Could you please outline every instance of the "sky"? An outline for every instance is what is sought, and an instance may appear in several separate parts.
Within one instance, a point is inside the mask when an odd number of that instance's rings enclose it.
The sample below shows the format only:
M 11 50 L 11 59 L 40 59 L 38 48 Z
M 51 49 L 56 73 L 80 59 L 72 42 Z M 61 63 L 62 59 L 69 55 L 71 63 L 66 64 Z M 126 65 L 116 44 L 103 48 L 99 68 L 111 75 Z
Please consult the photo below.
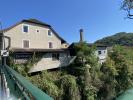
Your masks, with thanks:
M 126 12 L 120 9 L 121 4 L 122 0 L 0 0 L 0 20 L 2 23 L 2 28 L 6 28 L 24 19 L 34 18 L 47 23 L 51 25 L 58 34 L 62 37 L 69 43 L 75 42 L 79 41 L 79 30 L 82 28 L 84 31 L 84 40 L 90 43 L 107 36 L 109 36 L 119 32 L 133 32 L 133 20 L 125 18 L 126 16 Z

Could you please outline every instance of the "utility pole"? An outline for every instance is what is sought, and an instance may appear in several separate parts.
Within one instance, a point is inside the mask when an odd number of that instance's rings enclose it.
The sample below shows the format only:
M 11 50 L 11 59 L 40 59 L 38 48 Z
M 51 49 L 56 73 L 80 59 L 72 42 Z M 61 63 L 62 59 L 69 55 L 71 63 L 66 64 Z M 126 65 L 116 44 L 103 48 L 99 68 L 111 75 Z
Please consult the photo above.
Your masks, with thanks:
M 1 44 L 1 49 L 0 47 L 1 51 L 1 55 L 2 65 L 3 68 L 6 64 L 6 58 L 8 57 L 9 53 L 6 49 L 5 46 L 5 38 L 8 38 L 6 37 L 5 37 L 3 32 L 2 29 L 2 23 L 0 21 L 0 31 L 1 29 L 0 33 L 0 37 L 1 41 L 0 40 Z

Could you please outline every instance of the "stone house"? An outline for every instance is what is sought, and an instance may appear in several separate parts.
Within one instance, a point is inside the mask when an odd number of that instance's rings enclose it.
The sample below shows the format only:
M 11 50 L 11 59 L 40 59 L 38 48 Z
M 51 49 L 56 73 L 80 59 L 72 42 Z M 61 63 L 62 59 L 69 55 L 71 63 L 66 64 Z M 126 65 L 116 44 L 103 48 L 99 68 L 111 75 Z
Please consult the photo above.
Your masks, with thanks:
M 10 44 L 9 51 L 13 52 L 14 56 L 14 63 L 18 63 L 17 64 L 21 63 L 25 63 L 32 55 L 36 53 L 40 53 L 43 55 L 41 59 L 35 64 L 33 66 L 29 71 L 29 73 L 41 71 L 43 70 L 56 68 L 65 66 L 69 65 L 70 61 L 74 58 L 70 56 L 69 51 L 67 48 L 68 47 L 68 43 L 61 37 L 59 35 L 51 26 L 52 25 L 47 24 L 36 19 L 26 19 L 28 20 L 23 20 L 8 28 L 0 31 L 3 32 L 4 36 L 6 36 L 10 38 Z M 9 43 L 8 44 L 8 40 L 5 39 L 5 47 L 8 47 Z

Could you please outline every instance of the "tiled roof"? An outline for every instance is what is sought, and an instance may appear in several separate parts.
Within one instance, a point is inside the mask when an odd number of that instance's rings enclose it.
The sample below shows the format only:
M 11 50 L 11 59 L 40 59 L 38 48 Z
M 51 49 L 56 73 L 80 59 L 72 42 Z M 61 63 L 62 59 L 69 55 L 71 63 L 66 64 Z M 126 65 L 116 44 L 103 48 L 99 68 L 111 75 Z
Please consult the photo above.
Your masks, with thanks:
M 29 19 L 25 20 L 27 19 L 22 20 L 22 22 L 27 22 L 37 24 L 45 26 L 52 27 L 50 25 L 39 20 L 35 19 L 31 19 L 33 18 Z

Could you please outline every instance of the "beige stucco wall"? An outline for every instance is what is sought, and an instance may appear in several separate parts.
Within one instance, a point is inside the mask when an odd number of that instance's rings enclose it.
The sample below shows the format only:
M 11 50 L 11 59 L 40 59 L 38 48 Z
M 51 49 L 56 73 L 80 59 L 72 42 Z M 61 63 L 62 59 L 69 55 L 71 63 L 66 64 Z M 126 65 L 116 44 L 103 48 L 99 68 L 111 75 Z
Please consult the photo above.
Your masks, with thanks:
M 11 37 L 11 48 L 22 48 L 23 46 L 23 40 L 29 40 L 30 42 L 30 48 L 35 48 L 46 49 L 50 48 L 48 46 L 48 42 L 52 42 L 53 44 L 53 49 L 57 49 L 61 48 L 61 40 L 53 33 L 52 32 L 52 36 L 48 36 L 48 34 L 47 34 L 49 29 L 47 28 L 49 27 L 43 27 L 38 25 L 26 23 L 21 23 L 23 24 L 20 24 L 11 29 L 4 33 L 5 36 L 7 36 Z M 29 27 L 29 32 L 27 33 L 25 33 L 21 30 L 23 29 L 23 25 L 28 25 Z M 36 32 L 36 30 L 39 30 L 39 32 Z

